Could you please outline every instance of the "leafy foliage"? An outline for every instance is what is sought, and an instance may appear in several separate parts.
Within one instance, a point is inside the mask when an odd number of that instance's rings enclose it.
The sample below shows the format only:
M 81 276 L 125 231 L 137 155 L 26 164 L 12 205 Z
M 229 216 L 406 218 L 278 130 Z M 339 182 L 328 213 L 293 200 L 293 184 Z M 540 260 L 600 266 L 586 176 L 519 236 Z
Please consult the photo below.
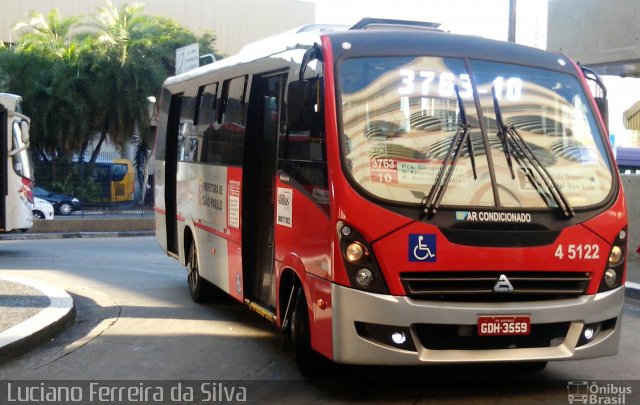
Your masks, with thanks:
M 107 139 L 119 146 L 131 141 L 142 149 L 136 156 L 137 164 L 144 165 L 153 142 L 149 120 L 149 95 L 158 98 L 163 80 L 174 73 L 175 49 L 197 41 L 203 54 L 210 53 L 222 57 L 215 49 L 215 34 L 207 33 L 199 37 L 169 18 L 144 15 L 141 4 L 116 6 L 109 0 L 87 22 L 78 17 L 62 17 L 56 8 L 45 15 L 34 12 L 28 13 L 27 21 L 14 26 L 21 34 L 14 48 L 0 47 L 0 91 L 23 95 L 25 114 L 31 118 L 31 146 L 37 160 L 54 165 L 55 161 L 70 162 L 76 156 L 82 156 L 95 135 L 100 135 L 89 163 L 95 163 L 101 146 Z

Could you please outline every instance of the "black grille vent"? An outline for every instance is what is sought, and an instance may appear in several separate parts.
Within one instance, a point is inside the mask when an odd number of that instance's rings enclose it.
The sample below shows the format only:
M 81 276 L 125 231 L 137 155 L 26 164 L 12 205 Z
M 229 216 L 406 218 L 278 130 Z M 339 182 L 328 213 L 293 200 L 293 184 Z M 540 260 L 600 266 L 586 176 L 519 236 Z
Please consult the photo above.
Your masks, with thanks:
M 491 301 L 500 301 L 504 302 L 559 299 L 576 297 L 585 293 L 588 287 L 591 277 L 589 273 L 583 272 L 551 272 L 547 271 L 507 272 L 470 272 L 450 271 L 441 272 L 401 273 L 401 280 L 407 296 L 417 299 L 439 300 L 468 302 Z M 508 290 L 509 283 L 513 288 L 512 292 L 497 292 L 493 289 L 502 277 L 502 290 Z M 504 282 L 504 275 L 508 283 Z
M 570 326 L 570 321 L 561 323 L 539 324 L 531 324 L 531 334 L 524 336 L 477 336 L 477 325 L 467 325 L 419 324 L 415 325 L 415 329 L 422 345 L 426 348 L 432 350 L 482 350 L 528 348 L 551 347 L 557 346 L 563 343 Z

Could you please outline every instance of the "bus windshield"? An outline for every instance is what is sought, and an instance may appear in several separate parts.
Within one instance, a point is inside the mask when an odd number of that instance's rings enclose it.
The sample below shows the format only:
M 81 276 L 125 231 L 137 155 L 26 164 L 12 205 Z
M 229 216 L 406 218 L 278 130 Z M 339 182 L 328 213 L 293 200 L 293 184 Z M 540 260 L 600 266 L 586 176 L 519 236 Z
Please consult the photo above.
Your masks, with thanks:
M 544 167 L 561 193 L 573 208 L 587 207 L 602 203 L 610 193 L 613 185 L 612 166 L 588 100 L 579 81 L 569 74 L 506 63 L 438 57 L 393 57 L 348 58 L 337 66 L 339 103 L 341 111 L 341 146 L 345 170 L 367 195 L 393 202 L 419 204 L 430 192 L 456 135 L 467 123 L 472 147 L 462 148 L 441 201 L 441 205 L 529 208 L 555 208 L 556 201 L 548 197 L 553 192 L 536 176 L 535 167 Z M 516 148 L 510 148 L 500 128 L 516 131 L 526 150 L 532 152 L 536 159 L 529 158 Z

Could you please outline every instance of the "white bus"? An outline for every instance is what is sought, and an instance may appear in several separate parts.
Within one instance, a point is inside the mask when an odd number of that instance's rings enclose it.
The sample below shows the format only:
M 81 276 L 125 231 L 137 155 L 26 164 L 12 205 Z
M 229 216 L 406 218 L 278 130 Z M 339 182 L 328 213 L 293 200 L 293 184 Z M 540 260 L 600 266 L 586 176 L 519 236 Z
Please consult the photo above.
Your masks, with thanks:
M 0 128 L 1 132 L 0 143 L 0 186 L 2 193 L 0 200 L 0 232 L 4 233 L 16 230 L 26 230 L 32 228 L 33 218 L 33 169 L 29 151 L 29 133 L 30 119 L 22 114 L 22 97 L 17 95 L 0 93 Z

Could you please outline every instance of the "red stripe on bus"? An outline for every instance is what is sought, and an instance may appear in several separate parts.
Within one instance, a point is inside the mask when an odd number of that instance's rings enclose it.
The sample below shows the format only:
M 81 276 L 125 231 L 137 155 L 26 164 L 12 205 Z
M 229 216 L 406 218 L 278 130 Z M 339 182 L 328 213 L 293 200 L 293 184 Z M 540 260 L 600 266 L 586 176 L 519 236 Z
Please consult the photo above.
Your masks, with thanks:
M 184 222 L 185 221 L 185 217 L 180 215 L 176 215 L 176 219 L 181 222 Z
M 154 207 L 154 211 L 160 214 L 165 215 L 166 215 L 166 210 L 162 209 L 163 208 Z
M 224 238 L 228 238 L 228 234 L 227 236 L 224 232 L 219 231 L 214 228 L 208 226 L 198 222 L 194 223 L 195 227 L 199 228 L 205 231 L 216 235 Z

